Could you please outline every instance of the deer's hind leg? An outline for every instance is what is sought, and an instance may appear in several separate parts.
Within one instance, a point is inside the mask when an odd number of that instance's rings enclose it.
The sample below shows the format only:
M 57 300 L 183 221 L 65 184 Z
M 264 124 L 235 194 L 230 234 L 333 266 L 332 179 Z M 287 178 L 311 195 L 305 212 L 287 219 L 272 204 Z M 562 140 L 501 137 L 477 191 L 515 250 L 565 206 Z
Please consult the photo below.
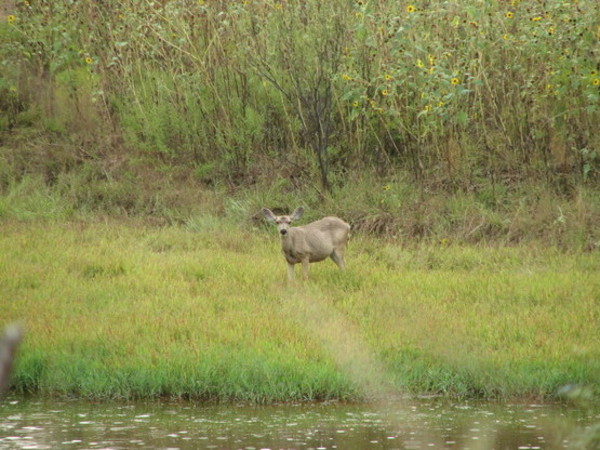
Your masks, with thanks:
M 341 270 L 344 270 L 345 268 L 344 253 L 343 249 L 337 249 L 335 250 L 334 250 L 331 256 L 331 258 Z

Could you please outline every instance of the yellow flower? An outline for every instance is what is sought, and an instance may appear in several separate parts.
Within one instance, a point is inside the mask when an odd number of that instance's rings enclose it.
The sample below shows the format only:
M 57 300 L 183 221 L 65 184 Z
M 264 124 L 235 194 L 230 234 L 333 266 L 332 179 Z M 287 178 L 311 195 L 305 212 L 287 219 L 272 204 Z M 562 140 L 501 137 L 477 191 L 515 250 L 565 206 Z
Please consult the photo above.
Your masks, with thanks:
M 443 107 L 445 103 L 441 101 L 439 101 L 437 105 L 439 109 L 440 108 Z
M 416 66 L 420 68 L 423 68 L 424 67 L 424 63 L 419 59 L 417 59 Z
M 280 10 L 284 9 L 283 8 L 283 5 L 280 3 L 276 3 L 275 5 L 275 9 Z
M 356 108 L 359 106 L 359 102 L 358 101 L 354 101 L 352 104 L 353 107 Z
M 550 27 L 548 30 L 548 32 L 550 35 L 554 34 L 555 30 L 555 28 L 554 27 Z
M 85 58 L 86 65 L 87 64 L 92 64 L 93 60 L 92 58 L 88 56 L 88 57 Z
M 454 85 L 458 85 L 460 83 L 460 79 L 456 77 L 453 77 L 451 80 L 451 84 Z
M 509 11 L 508 10 L 505 14 L 505 17 L 510 19 L 511 18 L 514 16 L 513 12 Z
M 440 243 L 442 246 L 446 246 L 448 243 L 448 239 L 446 238 L 442 238 L 441 240 L 440 238 Z
M 391 75 L 387 74 L 385 74 L 384 77 L 386 81 L 388 81 L 392 80 L 393 77 Z
M 431 105 L 426 105 L 425 107 L 425 111 L 428 112 L 430 112 L 432 109 Z
M 538 16 L 531 18 L 530 20 L 534 22 L 541 21 L 542 18 Z
M 429 63 L 431 66 L 435 65 L 435 57 L 433 55 L 429 54 L 428 55 L 428 59 Z
M 205 0 L 198 0 L 197 2 L 199 6 L 204 6 L 205 2 Z
M 348 75 L 347 74 L 343 74 L 342 77 L 342 79 L 346 81 L 350 81 L 352 78 Z
M 600 86 L 600 80 L 599 78 L 595 78 L 592 80 L 592 84 L 595 86 Z
M 504 33 L 502 37 L 504 40 L 508 40 L 510 39 L 510 35 L 506 33 L 505 34 Z
M 381 95 L 384 96 L 385 96 L 389 95 L 389 91 L 386 89 L 384 89 L 381 91 Z
M 384 191 L 387 191 L 391 190 L 391 186 L 388 184 L 386 184 L 383 188 Z
M 8 15 L 7 18 L 8 23 L 14 23 L 16 19 L 14 15 Z
M 435 66 L 431 66 L 428 70 L 429 74 L 433 74 L 435 70 Z
M 411 4 L 406 7 L 406 11 L 409 13 L 412 13 L 416 11 L 416 9 L 414 5 Z

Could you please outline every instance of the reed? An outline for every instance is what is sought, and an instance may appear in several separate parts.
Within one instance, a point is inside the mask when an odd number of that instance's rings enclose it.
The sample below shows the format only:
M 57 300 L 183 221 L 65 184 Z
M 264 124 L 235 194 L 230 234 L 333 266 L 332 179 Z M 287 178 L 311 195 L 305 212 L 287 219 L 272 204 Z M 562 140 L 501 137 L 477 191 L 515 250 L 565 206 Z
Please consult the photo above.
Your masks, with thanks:
M 327 1 L 250 1 L 126 0 L 116 4 L 46 0 L 10 2 L 0 13 L 0 59 L 5 69 L 0 77 L 0 132 L 10 137 L 8 167 L 17 175 L 40 171 L 51 181 L 85 161 L 96 167 L 98 176 L 113 178 L 123 167 L 123 161 L 151 160 L 155 165 L 185 167 L 205 182 L 242 184 L 280 172 L 284 178 L 291 168 L 329 192 L 346 181 L 343 175 L 366 166 L 387 174 L 404 168 L 417 183 L 470 190 L 482 184 L 501 188 L 526 179 L 545 180 L 565 192 L 580 183 L 592 183 L 600 171 L 599 135 L 592 132 L 599 117 L 598 29 L 599 5 L 595 0 L 571 2 L 486 2 L 478 0 L 438 2 Z

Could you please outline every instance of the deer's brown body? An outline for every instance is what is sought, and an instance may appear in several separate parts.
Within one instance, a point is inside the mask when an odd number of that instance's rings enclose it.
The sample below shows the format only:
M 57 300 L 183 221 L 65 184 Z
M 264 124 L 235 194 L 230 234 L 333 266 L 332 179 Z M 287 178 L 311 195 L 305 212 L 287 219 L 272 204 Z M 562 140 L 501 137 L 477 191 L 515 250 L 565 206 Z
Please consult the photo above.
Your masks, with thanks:
M 294 279 L 294 264 L 302 263 L 304 279 L 308 278 L 308 271 L 309 263 L 321 261 L 330 257 L 342 271 L 345 267 L 344 255 L 350 232 L 350 225 L 336 217 L 327 217 L 302 226 L 292 227 L 291 223 L 300 218 L 303 212 L 303 208 L 297 208 L 292 215 L 275 216 L 269 209 L 263 208 L 261 213 L 270 221 L 276 224 L 281 237 L 282 250 L 288 265 L 288 279 Z

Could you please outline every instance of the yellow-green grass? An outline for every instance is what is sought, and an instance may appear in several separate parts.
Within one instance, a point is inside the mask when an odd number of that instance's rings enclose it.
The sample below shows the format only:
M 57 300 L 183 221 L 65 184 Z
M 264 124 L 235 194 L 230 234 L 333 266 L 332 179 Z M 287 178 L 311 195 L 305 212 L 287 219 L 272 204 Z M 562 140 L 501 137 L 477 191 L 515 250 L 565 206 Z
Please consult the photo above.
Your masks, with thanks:
M 390 393 L 425 393 L 492 398 L 522 396 L 551 397 L 565 384 L 578 383 L 600 391 L 600 258 L 597 253 L 570 253 L 543 246 L 502 247 L 419 244 L 413 247 L 355 235 L 347 254 L 348 271 L 342 273 L 330 262 L 311 265 L 310 281 L 287 283 L 285 265 L 274 230 L 241 229 L 224 220 L 206 217 L 190 221 L 187 226 L 152 227 L 135 222 L 43 223 L 2 220 L 0 242 L 0 326 L 19 320 L 27 330 L 12 381 L 14 391 L 105 398 L 185 397 L 203 400 L 268 402 L 325 399 L 356 399 Z

